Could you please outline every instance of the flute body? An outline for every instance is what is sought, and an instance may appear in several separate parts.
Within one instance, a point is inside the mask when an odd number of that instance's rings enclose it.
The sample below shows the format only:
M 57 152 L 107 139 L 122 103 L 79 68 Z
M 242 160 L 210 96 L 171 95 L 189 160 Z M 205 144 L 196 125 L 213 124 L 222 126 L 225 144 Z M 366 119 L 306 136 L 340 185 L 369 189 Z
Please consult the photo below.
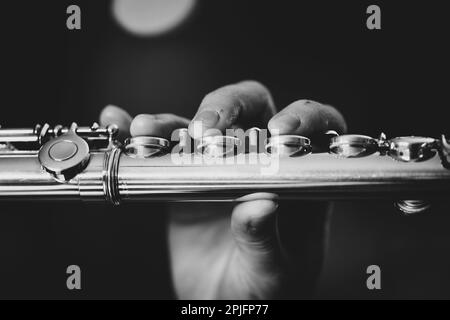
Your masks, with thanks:
M 106 201 L 116 204 L 135 201 L 247 201 L 252 193 L 254 198 L 307 199 L 363 199 L 370 198 L 401 199 L 428 199 L 450 196 L 450 171 L 447 167 L 448 143 L 444 136 L 440 145 L 436 139 L 410 137 L 400 140 L 383 141 L 355 135 L 334 137 L 329 149 L 335 152 L 310 153 L 308 141 L 290 136 L 288 140 L 281 141 L 280 137 L 266 144 L 266 150 L 271 147 L 272 153 L 246 153 L 223 157 L 209 157 L 197 153 L 187 154 L 159 152 L 166 142 L 150 137 L 133 140 L 124 146 L 119 146 L 114 139 L 116 132 L 110 128 L 97 128 L 89 130 L 72 125 L 71 129 L 53 130 L 51 138 L 43 139 L 49 132 L 48 127 L 45 134 L 40 133 L 41 141 L 36 136 L 41 128 L 31 131 L 0 131 L 0 142 L 5 146 L 0 151 L 0 200 L 15 200 Z M 16 142 L 39 143 L 39 150 L 19 149 L 11 144 Z M 209 151 L 218 149 L 216 140 L 208 145 Z M 389 145 L 388 155 L 380 149 L 381 145 Z M 220 150 L 227 150 L 228 146 L 220 145 Z M 276 145 L 279 152 L 274 152 Z
M 236 200 L 249 193 L 259 192 L 276 193 L 283 198 L 315 199 L 320 198 L 334 199 L 347 198 L 397 198 L 401 196 L 417 197 L 444 196 L 450 194 L 450 170 L 442 170 L 439 157 L 413 165 L 374 155 L 364 160 L 358 159 L 335 158 L 326 153 L 310 154 L 307 158 L 281 158 L 279 172 L 273 175 L 261 175 L 260 166 L 255 164 L 185 165 L 181 166 L 172 164 L 170 155 L 149 159 L 140 159 L 121 154 L 117 178 L 118 197 L 123 201 L 170 200 L 174 201 L 189 200 Z M 86 168 L 69 181 L 60 182 L 43 169 L 36 154 L 13 156 L 0 156 L 0 200 L 73 200 L 102 201 L 107 200 L 105 182 L 107 174 L 105 164 L 107 155 L 103 153 L 93 153 Z

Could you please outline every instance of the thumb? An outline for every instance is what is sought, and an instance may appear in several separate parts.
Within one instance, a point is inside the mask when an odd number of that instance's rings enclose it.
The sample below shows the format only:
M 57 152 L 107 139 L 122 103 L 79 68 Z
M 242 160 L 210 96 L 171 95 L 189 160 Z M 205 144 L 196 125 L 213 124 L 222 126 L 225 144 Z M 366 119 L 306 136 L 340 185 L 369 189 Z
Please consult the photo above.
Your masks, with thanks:
M 125 138 L 129 137 L 130 133 L 130 126 L 132 121 L 132 117 L 123 109 L 112 105 L 108 105 L 101 111 L 100 118 L 100 123 L 102 126 L 106 126 L 114 124 L 118 126 L 119 130 L 119 140 L 123 141 Z
M 233 210 L 231 222 L 231 230 L 238 248 L 243 258 L 244 267 L 248 267 L 252 272 L 256 271 L 258 276 L 268 276 L 275 275 L 281 265 L 281 248 L 279 242 L 277 231 L 277 227 L 276 210 L 278 206 L 274 201 L 268 200 L 255 200 L 244 202 L 237 205 Z

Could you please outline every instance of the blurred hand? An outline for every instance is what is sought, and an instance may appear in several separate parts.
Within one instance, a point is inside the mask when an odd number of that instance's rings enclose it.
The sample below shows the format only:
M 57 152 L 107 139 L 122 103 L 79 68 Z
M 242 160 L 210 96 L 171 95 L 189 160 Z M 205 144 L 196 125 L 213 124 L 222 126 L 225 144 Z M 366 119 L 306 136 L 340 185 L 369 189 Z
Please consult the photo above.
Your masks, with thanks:
M 311 294 L 320 272 L 326 241 L 327 203 L 285 202 L 278 204 L 269 198 L 249 201 L 232 206 L 228 204 L 170 204 L 169 242 L 172 273 L 175 288 L 179 298 L 186 299 L 241 299 L 304 298 Z M 272 134 L 295 134 L 307 136 L 332 130 L 342 133 L 346 131 L 346 124 L 341 114 L 334 108 L 309 100 L 296 101 L 277 113 L 270 93 L 262 84 L 252 81 L 247 81 L 223 87 L 206 95 L 192 121 L 203 121 L 203 133 L 210 128 L 222 130 L 239 127 L 245 129 L 252 127 L 268 128 Z M 171 132 L 179 128 L 188 127 L 190 134 L 194 135 L 192 123 L 187 119 L 172 114 L 140 115 L 133 119 L 123 110 L 109 105 L 101 114 L 101 125 L 116 123 L 125 134 L 136 136 L 148 135 L 170 138 Z

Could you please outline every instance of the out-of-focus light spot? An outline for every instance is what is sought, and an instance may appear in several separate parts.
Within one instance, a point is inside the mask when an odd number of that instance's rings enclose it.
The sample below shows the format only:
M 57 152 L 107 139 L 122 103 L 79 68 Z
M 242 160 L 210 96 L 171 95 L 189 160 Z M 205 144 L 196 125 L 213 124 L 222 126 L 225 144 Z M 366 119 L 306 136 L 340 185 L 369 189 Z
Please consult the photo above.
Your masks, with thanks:
M 143 36 L 152 36 L 161 34 L 169 31 L 181 24 L 191 13 L 195 5 L 197 0 L 114 0 L 112 10 L 113 15 L 117 22 L 126 30 L 136 35 Z

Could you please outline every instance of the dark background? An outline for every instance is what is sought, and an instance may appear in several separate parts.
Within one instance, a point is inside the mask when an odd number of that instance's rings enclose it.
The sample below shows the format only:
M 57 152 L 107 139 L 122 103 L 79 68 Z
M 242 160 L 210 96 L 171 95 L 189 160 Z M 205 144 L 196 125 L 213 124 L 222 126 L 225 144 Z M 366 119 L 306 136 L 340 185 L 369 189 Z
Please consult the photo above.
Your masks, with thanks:
M 6 127 L 23 127 L 45 122 L 69 124 L 73 121 L 87 125 L 97 120 L 100 111 L 106 104 L 117 104 L 134 114 L 171 112 L 191 118 L 205 94 L 223 85 L 246 79 L 257 79 L 270 88 L 279 109 L 296 99 L 307 98 L 334 105 L 345 115 L 351 132 L 377 136 L 382 130 L 391 136 L 412 134 L 434 136 L 449 132 L 448 101 L 448 22 L 442 1 L 375 1 L 201 1 L 194 14 L 183 26 L 168 34 L 155 38 L 134 37 L 122 30 L 111 17 L 109 1 L 59 1 L 9 1 L 2 4 L 0 23 L 1 47 L 1 107 L 0 124 Z M 119 208 L 97 205 L 85 205 L 2 203 L 0 210 L 0 298 L 169 298 L 173 296 L 167 262 L 164 216 L 163 208 L 134 205 Z M 450 218 L 448 205 L 438 204 L 425 215 L 402 218 L 388 202 L 344 202 L 337 204 L 332 220 L 330 245 L 324 271 L 316 297 L 321 298 L 450 298 Z M 71 264 L 79 264 L 83 271 L 83 291 L 70 293 L 65 286 L 65 268 Z M 381 265 L 383 290 L 373 293 L 366 289 L 366 267 L 371 264 Z M 66 9 L 69 4 L 78 4 L 82 11 L 82 31 L 69 31 L 66 27 Z M 369 4 L 378 4 L 382 11 L 382 30 L 370 31 L 366 28 L 366 9 Z

